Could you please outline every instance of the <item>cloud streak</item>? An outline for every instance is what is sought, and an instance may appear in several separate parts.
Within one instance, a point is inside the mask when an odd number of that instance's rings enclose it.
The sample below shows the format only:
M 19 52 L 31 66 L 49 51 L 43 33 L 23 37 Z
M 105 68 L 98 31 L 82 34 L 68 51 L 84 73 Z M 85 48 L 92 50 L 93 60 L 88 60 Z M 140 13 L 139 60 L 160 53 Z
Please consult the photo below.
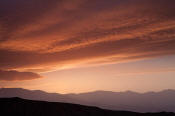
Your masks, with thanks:
M 0 70 L 0 80 L 3 81 L 18 81 L 31 80 L 40 78 L 43 77 L 35 73 L 29 72 L 20 72 L 12 70 L 8 71 Z
M 94 0 L 89 2 L 88 0 L 42 0 L 32 0 L 28 1 L 18 0 L 14 0 L 13 4 L 8 0 L 1 0 L 0 12 L 1 16 L 0 21 L 0 69 L 11 70 L 30 71 L 39 72 L 72 67 L 81 64 L 97 64 L 121 62 L 131 60 L 136 60 L 140 59 L 158 57 L 166 55 L 171 55 L 175 54 L 175 16 L 173 11 L 175 11 L 175 0 L 107 0 Z

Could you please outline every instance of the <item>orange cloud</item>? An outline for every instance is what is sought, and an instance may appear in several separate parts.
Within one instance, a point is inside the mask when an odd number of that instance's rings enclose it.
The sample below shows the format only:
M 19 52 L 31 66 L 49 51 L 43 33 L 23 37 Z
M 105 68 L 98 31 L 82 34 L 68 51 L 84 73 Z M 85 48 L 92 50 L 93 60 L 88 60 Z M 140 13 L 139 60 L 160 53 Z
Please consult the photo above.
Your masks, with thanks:
M 0 69 L 11 70 L 18 70 L 39 72 L 65 68 L 66 67 L 72 67 L 81 64 L 91 63 L 97 64 L 110 63 L 156 57 L 167 55 L 171 55 L 175 53 L 175 16 L 173 11 L 175 11 L 175 0 L 123 0 L 95 0 L 91 1 L 85 0 L 64 0 L 66 1 L 58 0 L 54 0 L 50 2 L 49 0 L 40 0 L 36 2 L 35 0 L 23 1 L 14 0 L 14 4 L 11 4 L 9 0 L 3 1 L 1 3 L 0 9 L 2 16 L 0 20 Z
M 39 75 L 35 73 L 29 72 L 20 72 L 13 70 L 8 71 L 0 70 L 0 80 L 3 81 L 1 80 L 6 81 L 18 81 L 29 80 L 41 78 L 42 76 Z

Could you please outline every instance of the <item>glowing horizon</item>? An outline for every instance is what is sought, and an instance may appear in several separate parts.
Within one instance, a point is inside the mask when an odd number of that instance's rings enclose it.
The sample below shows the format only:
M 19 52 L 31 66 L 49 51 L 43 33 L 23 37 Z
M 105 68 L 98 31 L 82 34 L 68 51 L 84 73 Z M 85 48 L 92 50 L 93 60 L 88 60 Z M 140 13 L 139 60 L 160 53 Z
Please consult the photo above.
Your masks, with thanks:
M 4 87 L 19 87 L 31 89 L 39 89 L 49 91 L 65 93 L 101 90 L 123 91 L 127 90 L 140 91 L 146 91 L 168 89 L 175 89 L 173 81 L 175 82 L 173 78 L 175 74 L 175 17 L 174 13 L 175 9 L 175 1 L 171 0 L 123 0 L 95 0 L 90 2 L 87 0 L 39 0 L 13 0 L 13 3 L 9 0 L 2 0 L 0 3 L 0 81 Z M 156 87 L 154 87 L 154 80 L 156 83 Z M 145 87 L 149 84 L 149 87 Z

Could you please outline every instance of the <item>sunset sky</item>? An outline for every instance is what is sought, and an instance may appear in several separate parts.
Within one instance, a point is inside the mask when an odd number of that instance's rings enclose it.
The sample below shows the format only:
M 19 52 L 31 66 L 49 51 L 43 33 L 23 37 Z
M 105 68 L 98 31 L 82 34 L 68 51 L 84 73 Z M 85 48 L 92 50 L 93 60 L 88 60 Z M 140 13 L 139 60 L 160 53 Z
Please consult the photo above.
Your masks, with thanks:
M 20 88 L 33 89 L 38 89 L 50 92 L 67 93 L 76 93 L 100 90 L 113 91 L 125 91 L 129 90 L 141 92 L 152 91 L 160 91 L 166 89 L 175 89 L 175 6 L 175 0 L 0 0 L 0 87 Z

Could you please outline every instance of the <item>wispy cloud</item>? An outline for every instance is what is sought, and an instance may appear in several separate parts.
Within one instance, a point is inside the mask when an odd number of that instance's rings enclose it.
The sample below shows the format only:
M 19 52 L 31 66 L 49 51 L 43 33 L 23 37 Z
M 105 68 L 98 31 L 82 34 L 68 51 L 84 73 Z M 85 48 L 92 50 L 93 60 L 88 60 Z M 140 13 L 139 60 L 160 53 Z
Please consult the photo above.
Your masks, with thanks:
M 51 0 L 29 0 L 31 1 L 14 0 L 13 3 L 9 0 L 2 0 L 0 3 L 0 12 L 1 16 L 0 21 L 0 69 L 10 70 L 28 70 L 37 72 L 63 68 L 83 63 L 93 63 L 98 64 L 116 62 L 149 58 L 175 54 L 175 16 L 173 11 L 175 11 L 175 1 L 173 0 L 122 0 L 95 0 L 91 1 L 85 0 Z

